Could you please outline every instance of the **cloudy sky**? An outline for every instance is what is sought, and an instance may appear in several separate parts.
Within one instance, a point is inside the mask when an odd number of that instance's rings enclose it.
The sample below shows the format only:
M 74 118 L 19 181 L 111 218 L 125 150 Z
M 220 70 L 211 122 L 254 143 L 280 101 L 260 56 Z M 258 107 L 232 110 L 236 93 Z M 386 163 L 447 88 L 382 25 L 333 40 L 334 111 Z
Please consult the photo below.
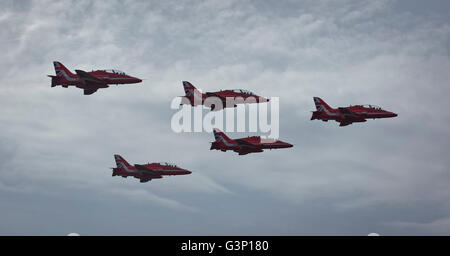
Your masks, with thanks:
M 5 0 L 0 8 L 0 194 L 0 235 L 64 235 L 75 232 L 85 235 L 365 235 L 374 232 L 384 235 L 450 235 L 450 111 L 450 3 L 446 1 L 370 1 L 351 0 L 329 1 L 26 1 Z M 228 88 L 243 88 L 268 97 L 280 97 L 280 139 L 293 143 L 294 148 L 240 156 L 232 152 L 209 151 L 211 133 L 174 133 L 169 125 L 175 110 L 169 108 L 172 98 L 183 93 L 181 80 L 187 80 L 204 90 L 211 91 Z M 54 74 L 53 60 L 59 60 L 70 69 L 119 69 L 146 80 L 137 85 L 112 86 L 85 97 L 78 88 L 51 87 L 47 74 Z M 375 104 L 399 114 L 396 119 L 375 120 L 340 128 L 336 122 L 309 121 L 313 109 L 313 96 L 321 97 L 334 107 L 355 104 Z M 136 179 L 110 176 L 114 153 L 119 153 L 132 163 L 169 161 L 193 171 L 192 175 L 169 177 L 142 184 Z M 230 137 L 240 137 L 255 134 L 234 132 Z

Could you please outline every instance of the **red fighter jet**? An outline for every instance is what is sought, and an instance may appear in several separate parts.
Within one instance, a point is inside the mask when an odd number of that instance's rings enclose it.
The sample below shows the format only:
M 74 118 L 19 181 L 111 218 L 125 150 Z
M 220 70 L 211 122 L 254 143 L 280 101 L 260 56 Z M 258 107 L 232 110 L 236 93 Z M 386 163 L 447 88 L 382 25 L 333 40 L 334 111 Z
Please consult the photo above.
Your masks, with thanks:
M 249 91 L 241 89 L 236 89 L 224 90 L 213 92 L 209 92 L 203 93 L 196 88 L 188 81 L 183 81 L 183 85 L 185 92 L 185 96 L 179 96 L 182 97 L 182 101 L 180 105 L 187 104 L 192 105 L 190 106 L 204 105 L 211 108 L 212 111 L 217 111 L 227 107 L 237 107 L 237 104 L 252 103 L 261 103 L 268 102 L 269 99 L 259 96 Z M 221 104 L 213 101 L 209 102 L 204 101 L 209 97 L 216 97 L 220 100 Z
M 216 141 L 212 142 L 210 150 L 214 149 L 223 151 L 232 150 L 236 152 L 240 155 L 245 155 L 249 153 L 254 153 L 263 152 L 263 149 L 269 149 L 288 148 L 293 147 L 293 145 L 279 140 L 267 139 L 262 138 L 259 136 L 255 136 L 243 138 L 232 140 L 221 131 L 217 128 L 213 129 L 215 140 Z
M 175 165 L 166 163 L 150 163 L 142 165 L 136 164 L 133 166 L 129 164 L 126 160 L 119 155 L 114 155 L 117 168 L 110 168 L 114 170 L 113 171 L 112 176 L 121 176 L 125 178 L 132 176 L 140 180 L 141 183 L 147 182 L 153 179 L 158 179 L 163 178 L 164 175 L 182 175 L 191 174 L 191 171 L 180 168 Z
M 340 126 L 346 126 L 351 124 L 354 122 L 366 122 L 366 119 L 389 118 L 398 116 L 396 115 L 398 114 L 384 110 L 377 106 L 371 105 L 357 105 L 346 107 L 340 107 L 336 109 L 332 108 L 319 97 L 314 97 L 314 102 L 316 106 L 317 110 L 313 112 L 311 119 L 312 120 L 318 119 L 326 122 L 329 120 L 334 120 L 340 123 Z
M 121 71 L 115 70 L 98 70 L 90 72 L 86 72 L 81 70 L 75 70 L 76 74 L 71 73 L 62 63 L 56 61 L 53 62 L 56 74 L 57 76 L 47 75 L 52 78 L 51 87 L 54 87 L 58 85 L 62 86 L 66 88 L 69 86 L 75 86 L 79 88 L 84 89 L 84 95 L 90 95 L 94 93 L 101 88 L 108 88 L 110 84 L 126 84 L 139 83 L 143 81 L 135 77 L 130 76 Z

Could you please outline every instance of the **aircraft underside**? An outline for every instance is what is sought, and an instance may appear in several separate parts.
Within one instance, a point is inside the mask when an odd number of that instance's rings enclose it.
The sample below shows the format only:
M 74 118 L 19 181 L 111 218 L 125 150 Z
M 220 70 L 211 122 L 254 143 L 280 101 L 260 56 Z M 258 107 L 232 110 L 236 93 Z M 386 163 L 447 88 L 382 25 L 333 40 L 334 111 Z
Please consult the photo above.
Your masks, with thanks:
M 251 153 L 258 153 L 263 152 L 263 149 L 253 149 L 249 150 L 245 149 L 239 149 L 237 150 L 233 150 L 233 151 L 238 153 L 240 155 L 245 155 Z

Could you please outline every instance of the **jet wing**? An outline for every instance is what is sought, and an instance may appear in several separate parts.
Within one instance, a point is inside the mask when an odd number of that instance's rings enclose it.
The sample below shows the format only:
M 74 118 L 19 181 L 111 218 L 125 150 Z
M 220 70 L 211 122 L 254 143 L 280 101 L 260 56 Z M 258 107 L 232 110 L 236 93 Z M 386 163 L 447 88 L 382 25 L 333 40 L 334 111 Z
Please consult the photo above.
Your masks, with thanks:
M 80 70 L 75 70 L 75 71 L 79 77 L 83 84 L 98 84 L 105 85 L 106 83 L 102 80 L 84 71 Z
M 250 153 L 259 152 L 263 152 L 263 149 L 260 148 L 258 144 L 246 141 L 247 140 L 238 139 L 234 140 L 238 143 L 239 147 L 239 149 L 234 151 L 239 153 L 239 155 L 244 155 Z
M 223 109 L 227 106 L 227 103 L 226 98 L 215 92 L 206 92 L 207 97 L 214 97 L 218 98 L 221 102 L 222 106 L 215 104 L 218 102 L 210 102 L 210 104 L 206 105 L 204 105 L 208 107 L 211 106 L 211 110 L 213 111 L 217 111 Z
M 341 112 L 341 114 L 344 116 L 348 116 L 357 118 L 361 118 L 363 117 L 359 114 L 349 110 L 348 108 L 343 108 L 341 107 L 337 109 Z
M 152 178 L 162 178 L 162 176 L 153 170 L 150 169 L 143 165 L 136 164 L 134 165 L 137 170 L 141 171 L 145 174 L 151 177 Z
M 258 145 L 258 144 L 246 141 L 247 140 L 239 139 L 234 140 L 238 143 L 241 148 L 246 148 L 255 149 L 259 148 Z
M 362 122 L 366 121 L 364 117 L 364 116 L 361 115 L 352 111 L 347 108 L 338 108 L 343 117 L 343 119 L 344 120 L 340 121 L 340 126 L 346 126 L 351 124 L 354 122 Z
M 225 96 L 221 95 L 220 96 L 220 92 L 206 92 L 207 97 L 216 97 L 220 99 L 222 102 L 224 108 L 226 105 L 227 98 Z
M 226 99 L 222 96 L 216 93 L 210 92 L 206 92 L 206 95 L 209 97 L 217 97 L 221 99 L 223 101 Z

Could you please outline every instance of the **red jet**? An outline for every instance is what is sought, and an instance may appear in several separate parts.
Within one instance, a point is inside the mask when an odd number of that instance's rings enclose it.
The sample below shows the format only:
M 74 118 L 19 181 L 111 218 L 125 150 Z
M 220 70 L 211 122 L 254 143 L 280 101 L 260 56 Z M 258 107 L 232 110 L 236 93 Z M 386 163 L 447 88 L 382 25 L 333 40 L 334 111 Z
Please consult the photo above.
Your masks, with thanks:
M 269 149 L 288 148 L 293 147 L 293 145 L 279 140 L 267 139 L 262 138 L 259 136 L 255 136 L 243 138 L 232 140 L 221 131 L 218 129 L 213 129 L 215 140 L 212 144 L 210 150 L 214 149 L 223 151 L 232 150 L 236 152 L 240 155 L 245 155 L 249 153 L 254 153 L 263 152 L 263 149 Z
M 141 183 L 147 182 L 153 179 L 160 179 L 164 175 L 182 175 L 191 174 L 191 171 L 180 168 L 175 165 L 166 163 L 150 163 L 142 165 L 136 164 L 133 166 L 129 164 L 126 160 L 119 155 L 114 155 L 117 167 L 116 168 L 112 168 L 113 170 L 112 176 L 121 176 L 125 178 L 132 176 L 140 180 Z
M 54 86 L 60 85 L 66 88 L 69 86 L 75 86 L 79 88 L 84 89 L 84 95 L 90 95 L 94 93 L 101 88 L 108 88 L 110 84 L 126 84 L 139 83 L 143 81 L 135 77 L 130 76 L 121 71 L 115 70 L 98 70 L 90 72 L 86 72 L 81 70 L 75 70 L 76 74 L 71 73 L 61 62 L 53 62 L 56 74 L 57 76 L 47 75 L 52 78 L 51 87 L 56 87 Z
M 189 82 L 187 81 L 183 81 L 183 85 L 185 92 L 185 96 L 179 96 L 183 97 L 181 105 L 186 104 L 190 104 L 191 106 L 204 105 L 211 108 L 212 111 L 219 110 L 228 107 L 237 107 L 236 103 L 237 104 L 252 103 L 261 103 L 268 102 L 269 99 L 259 96 L 249 91 L 241 89 L 237 89 L 223 90 L 214 92 L 210 92 L 202 93 Z M 221 107 L 220 104 L 216 104 L 212 101 L 208 103 L 204 101 L 209 97 L 217 97 L 221 102 Z
M 371 105 L 357 105 L 346 107 L 340 107 L 336 109 L 331 108 L 330 106 L 318 97 L 314 97 L 314 101 L 317 109 L 318 110 L 313 112 L 311 120 L 319 119 L 326 122 L 329 120 L 334 120 L 340 123 L 340 126 L 346 126 L 351 124 L 354 122 L 366 122 L 366 119 L 389 118 L 398 116 L 395 113 L 384 110 L 377 106 Z

